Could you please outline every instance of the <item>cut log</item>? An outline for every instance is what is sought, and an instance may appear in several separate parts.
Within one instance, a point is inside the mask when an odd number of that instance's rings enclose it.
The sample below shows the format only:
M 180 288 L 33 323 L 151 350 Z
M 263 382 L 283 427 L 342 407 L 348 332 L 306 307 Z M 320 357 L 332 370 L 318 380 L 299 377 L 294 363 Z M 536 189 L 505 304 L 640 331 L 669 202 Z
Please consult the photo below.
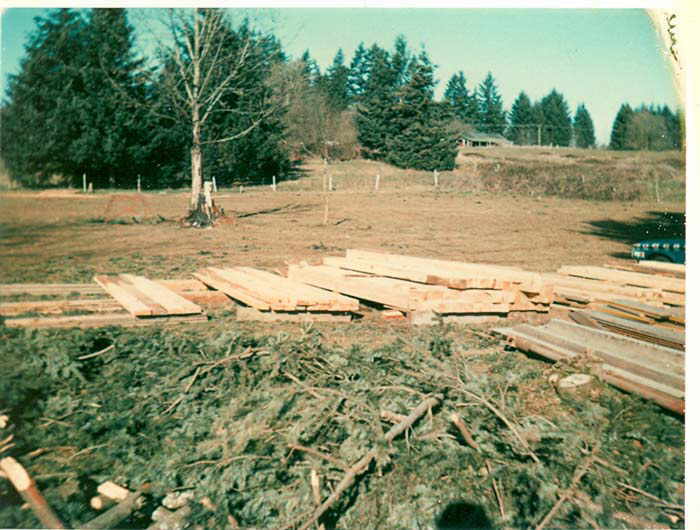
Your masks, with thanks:
M 595 386 L 595 382 L 594 378 L 586 374 L 573 374 L 559 380 L 557 384 L 558 393 L 563 397 L 567 399 L 571 399 L 577 401 L 585 401 L 590 399 Z

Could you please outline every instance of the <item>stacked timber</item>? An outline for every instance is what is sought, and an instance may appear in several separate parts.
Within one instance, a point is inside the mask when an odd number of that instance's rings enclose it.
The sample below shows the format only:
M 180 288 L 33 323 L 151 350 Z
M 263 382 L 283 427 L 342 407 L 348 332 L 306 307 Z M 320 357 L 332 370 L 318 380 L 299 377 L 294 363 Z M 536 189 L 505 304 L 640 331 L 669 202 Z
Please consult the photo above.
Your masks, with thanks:
M 496 328 L 493 332 L 504 337 L 511 346 L 525 351 L 534 353 L 555 361 L 567 359 L 582 358 L 590 362 L 592 370 L 602 379 L 615 386 L 629 392 L 635 393 L 653 401 L 666 408 L 678 413 L 685 413 L 685 383 L 684 352 L 674 349 L 641 341 L 610 332 L 556 319 L 541 326 L 520 325 L 510 328 Z
M 557 274 L 549 274 L 545 276 L 554 286 L 555 296 L 558 302 L 568 299 L 575 300 L 577 296 L 582 297 L 590 301 L 608 301 L 612 298 L 618 298 L 622 297 L 637 300 L 654 305 L 685 306 L 685 280 L 681 278 L 624 270 L 614 269 L 607 267 L 579 266 L 566 266 L 559 269 Z
M 193 275 L 209 287 L 220 291 L 243 304 L 237 311 L 238 320 L 290 320 L 313 321 L 351 321 L 351 313 L 359 310 L 359 302 L 355 299 L 313 287 L 269 272 L 246 267 L 220 268 L 210 267 L 199 271 Z
M 222 293 L 211 291 L 202 283 L 196 280 L 152 280 L 132 275 L 115 276 L 98 276 L 95 284 L 10 284 L 0 285 L 0 297 L 9 296 L 25 298 L 22 301 L 0 302 L 0 316 L 17 318 L 5 318 L 5 324 L 9 327 L 76 327 L 83 328 L 116 325 L 128 327 L 146 326 L 158 323 L 196 322 L 207 320 L 198 304 L 219 306 L 233 302 Z M 52 296 L 50 300 L 26 299 L 37 296 Z
M 414 257 L 362 250 L 348 249 L 345 257 L 325 257 L 322 265 L 312 266 L 305 264 L 289 265 L 288 278 L 384 306 L 390 310 L 403 312 L 414 323 L 431 323 L 435 314 L 449 322 L 480 322 L 496 320 L 516 311 L 547 312 L 553 296 L 552 288 L 537 274 L 513 268 Z

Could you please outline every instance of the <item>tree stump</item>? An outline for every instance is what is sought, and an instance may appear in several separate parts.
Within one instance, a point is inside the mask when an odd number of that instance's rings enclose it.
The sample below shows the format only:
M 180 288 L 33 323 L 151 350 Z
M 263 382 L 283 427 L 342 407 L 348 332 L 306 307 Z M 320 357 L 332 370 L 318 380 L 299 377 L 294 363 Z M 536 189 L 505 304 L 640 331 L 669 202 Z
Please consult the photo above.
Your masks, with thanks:
M 596 381 L 591 375 L 576 373 L 560 379 L 557 383 L 557 390 L 560 396 L 565 399 L 570 399 L 576 401 L 583 401 L 590 400 L 594 395 L 594 391 L 596 388 Z

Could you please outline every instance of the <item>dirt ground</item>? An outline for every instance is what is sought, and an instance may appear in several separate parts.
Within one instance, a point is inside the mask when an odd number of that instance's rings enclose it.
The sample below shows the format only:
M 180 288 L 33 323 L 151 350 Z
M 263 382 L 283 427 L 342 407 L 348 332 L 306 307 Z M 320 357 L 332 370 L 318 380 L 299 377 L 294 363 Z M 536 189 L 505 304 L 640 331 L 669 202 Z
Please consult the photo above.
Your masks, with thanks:
M 630 244 L 641 238 L 681 236 L 684 229 L 684 203 L 672 202 L 601 202 L 547 198 L 529 198 L 422 189 L 367 191 L 288 191 L 263 188 L 219 191 L 217 201 L 231 218 L 212 229 L 181 228 L 177 220 L 185 214 L 188 197 L 186 193 L 96 194 L 9 192 L 0 195 L 0 282 L 89 282 L 95 273 L 137 272 L 152 278 L 182 278 L 201 267 L 213 265 L 244 265 L 281 270 L 287 261 L 306 260 L 312 262 L 326 255 L 340 255 L 345 248 L 369 248 L 401 253 L 476 262 L 518 266 L 537 271 L 553 271 L 565 264 L 603 264 L 628 257 Z M 159 224 L 112 224 L 104 221 L 119 216 L 131 222 L 133 216 L 149 221 L 160 215 Z M 328 223 L 323 224 L 327 199 Z

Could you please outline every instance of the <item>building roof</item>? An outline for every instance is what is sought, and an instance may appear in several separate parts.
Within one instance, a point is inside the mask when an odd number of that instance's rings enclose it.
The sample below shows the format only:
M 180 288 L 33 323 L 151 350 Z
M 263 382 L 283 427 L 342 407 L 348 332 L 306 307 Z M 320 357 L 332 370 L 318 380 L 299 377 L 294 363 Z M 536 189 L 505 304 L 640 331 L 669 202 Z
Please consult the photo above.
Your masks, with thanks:
M 500 143 L 511 143 L 506 138 L 499 134 L 492 134 L 477 132 L 468 132 L 463 134 L 463 138 L 467 140 L 487 142 Z

